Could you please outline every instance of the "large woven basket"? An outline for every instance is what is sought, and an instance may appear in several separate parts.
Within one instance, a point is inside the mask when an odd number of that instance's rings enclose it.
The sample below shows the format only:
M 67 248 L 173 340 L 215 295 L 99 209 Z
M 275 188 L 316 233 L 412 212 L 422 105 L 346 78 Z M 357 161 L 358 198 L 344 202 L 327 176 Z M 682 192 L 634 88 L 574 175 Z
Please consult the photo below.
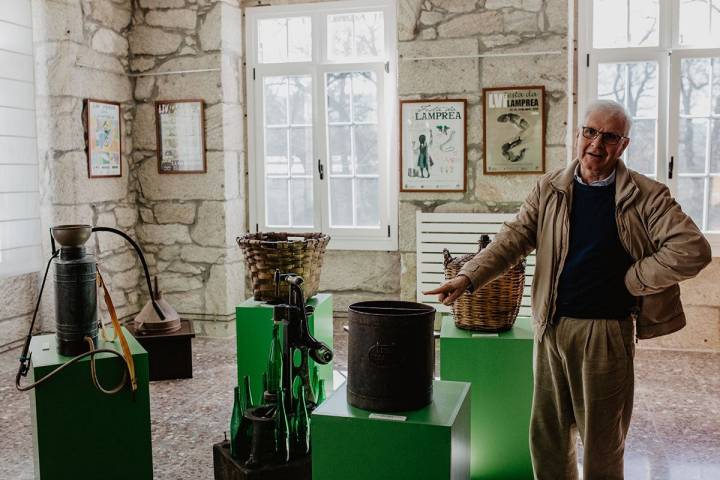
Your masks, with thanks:
M 508 330 L 513 326 L 518 314 L 522 299 L 525 276 L 525 261 L 518 264 L 493 281 L 476 290 L 472 293 L 466 292 L 457 299 L 452 306 L 452 310 L 456 326 L 463 329 L 487 332 L 500 332 Z M 477 254 L 470 254 L 456 258 L 452 258 L 448 250 L 444 249 L 444 261 L 445 279 L 453 279 L 465 264 Z M 479 252 L 490 243 L 489 236 L 483 235 L 480 241 Z
M 288 284 L 282 281 L 277 296 L 274 276 L 276 269 L 283 273 L 293 273 L 303 278 L 303 287 L 305 298 L 308 299 L 318 292 L 322 265 L 327 244 L 331 238 L 327 235 L 322 233 L 303 233 L 262 232 L 248 234 L 236 238 L 237 242 L 243 252 L 251 279 L 254 299 L 272 303 L 284 301 L 288 298 Z

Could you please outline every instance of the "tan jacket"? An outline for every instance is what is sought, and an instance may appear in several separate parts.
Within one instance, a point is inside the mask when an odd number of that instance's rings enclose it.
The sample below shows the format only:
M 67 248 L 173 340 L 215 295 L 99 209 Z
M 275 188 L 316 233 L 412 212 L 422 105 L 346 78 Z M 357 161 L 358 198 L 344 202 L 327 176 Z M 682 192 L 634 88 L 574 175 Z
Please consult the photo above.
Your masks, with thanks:
M 666 186 L 629 169 L 619 160 L 616 169 L 616 219 L 621 243 L 635 261 L 625 275 L 625 284 L 629 292 L 639 298 L 639 311 L 636 318 L 637 337 L 644 339 L 668 334 L 683 328 L 686 322 L 680 298 L 679 282 L 697 275 L 711 260 L 710 246 L 698 228 L 671 196 Z M 505 224 L 492 243 L 464 266 L 460 273 L 469 277 L 475 289 L 493 280 L 535 249 L 537 254 L 535 274 L 532 287 L 532 311 L 537 338 L 542 338 L 547 322 L 554 316 L 558 282 L 568 251 L 570 226 L 569 221 L 576 161 L 564 169 L 549 173 L 541 177 L 523 204 L 516 218 Z

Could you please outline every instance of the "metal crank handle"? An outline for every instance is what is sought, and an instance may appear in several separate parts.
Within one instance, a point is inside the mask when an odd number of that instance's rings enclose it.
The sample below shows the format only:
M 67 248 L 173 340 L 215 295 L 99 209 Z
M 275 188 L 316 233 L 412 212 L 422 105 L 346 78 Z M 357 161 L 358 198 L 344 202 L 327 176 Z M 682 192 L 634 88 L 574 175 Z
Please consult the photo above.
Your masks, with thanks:
M 311 349 L 309 353 L 310 357 L 317 363 L 323 365 L 328 364 L 333 358 L 333 351 L 322 342 L 318 342 L 320 346 L 316 348 Z

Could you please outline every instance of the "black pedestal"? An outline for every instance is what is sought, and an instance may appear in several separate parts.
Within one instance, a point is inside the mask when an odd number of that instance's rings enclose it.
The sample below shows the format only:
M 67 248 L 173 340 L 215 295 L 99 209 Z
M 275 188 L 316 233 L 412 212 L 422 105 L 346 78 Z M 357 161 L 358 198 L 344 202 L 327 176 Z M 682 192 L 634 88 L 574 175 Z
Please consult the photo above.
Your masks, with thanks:
M 214 480 L 311 480 L 312 476 L 311 463 L 311 456 L 307 455 L 301 458 L 293 460 L 286 464 L 269 465 L 254 469 L 249 469 L 239 464 L 230 456 L 229 441 L 225 441 L 213 445 Z
M 195 337 L 192 321 L 181 320 L 181 329 L 175 332 L 160 334 L 137 334 L 133 321 L 127 324 L 127 328 L 142 346 L 147 350 L 149 358 L 149 373 L 151 381 L 173 379 L 192 378 L 192 352 L 191 339 Z

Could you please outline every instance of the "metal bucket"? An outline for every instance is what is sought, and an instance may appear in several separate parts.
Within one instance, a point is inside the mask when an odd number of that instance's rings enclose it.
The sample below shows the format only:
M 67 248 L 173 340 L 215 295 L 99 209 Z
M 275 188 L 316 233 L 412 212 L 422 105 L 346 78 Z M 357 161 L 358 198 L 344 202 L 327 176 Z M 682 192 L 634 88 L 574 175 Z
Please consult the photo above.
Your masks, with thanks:
M 348 404 L 356 407 L 377 412 L 394 412 L 420 409 L 432 402 L 432 387 L 434 364 L 434 338 L 433 327 L 435 312 L 433 307 L 419 303 L 398 301 L 370 301 L 356 303 L 349 306 L 348 370 L 347 385 Z

